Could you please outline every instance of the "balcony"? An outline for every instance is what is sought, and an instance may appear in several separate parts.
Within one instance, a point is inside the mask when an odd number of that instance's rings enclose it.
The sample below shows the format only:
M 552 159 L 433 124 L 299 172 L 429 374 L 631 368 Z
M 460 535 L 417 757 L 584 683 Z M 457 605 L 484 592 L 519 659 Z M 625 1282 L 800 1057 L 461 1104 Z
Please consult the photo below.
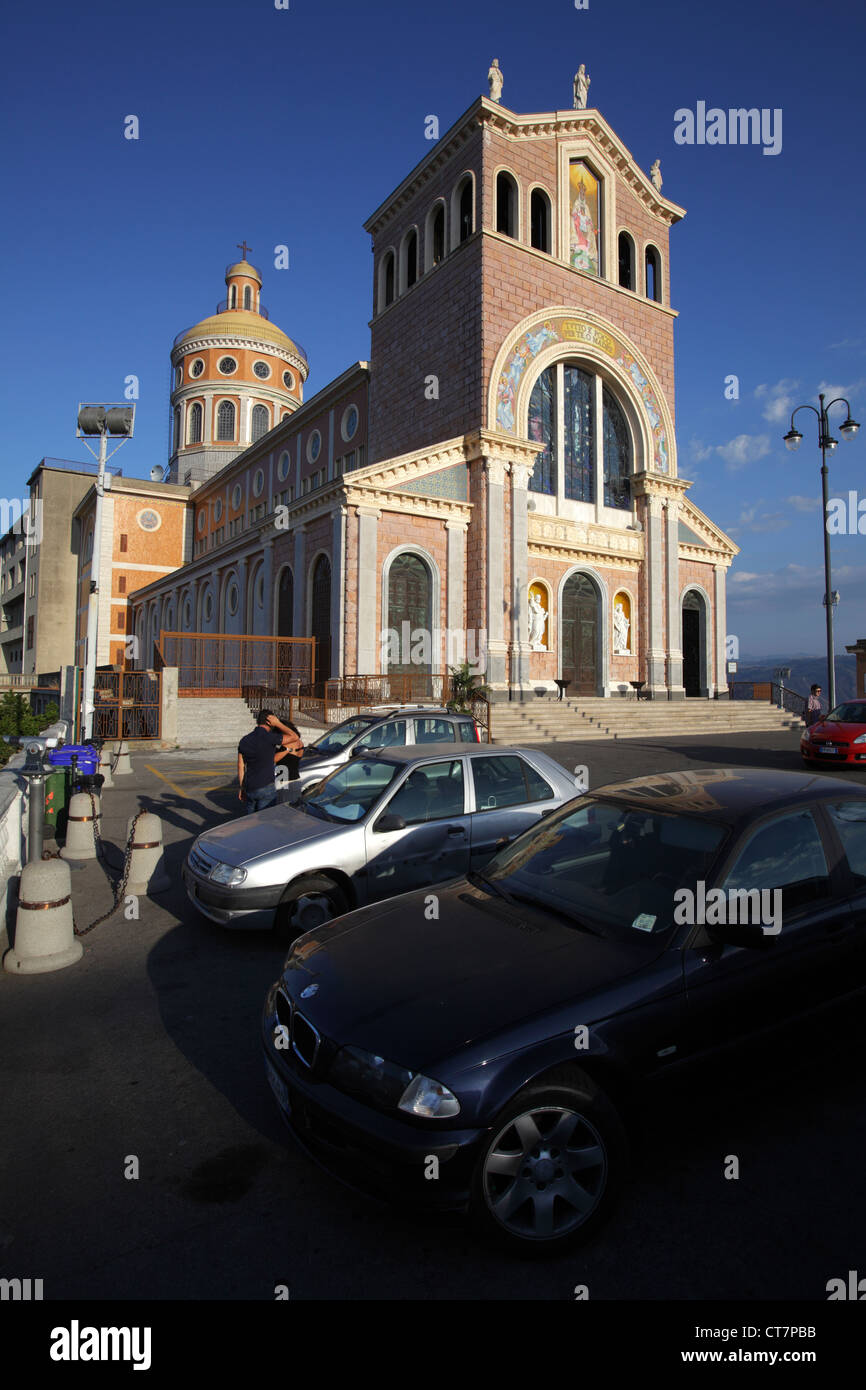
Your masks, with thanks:
M 244 310 L 241 302 L 230 307 L 227 299 L 222 299 L 216 307 L 216 313 L 220 314 L 228 312 L 235 312 Z M 244 311 L 255 313 L 269 322 L 269 312 L 260 304 L 258 308 Z

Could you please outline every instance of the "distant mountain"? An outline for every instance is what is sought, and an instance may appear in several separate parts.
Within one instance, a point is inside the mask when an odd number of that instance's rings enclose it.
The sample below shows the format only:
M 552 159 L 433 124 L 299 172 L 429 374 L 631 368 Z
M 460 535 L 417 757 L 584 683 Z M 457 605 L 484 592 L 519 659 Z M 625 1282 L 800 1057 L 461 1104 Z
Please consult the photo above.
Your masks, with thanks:
M 785 687 L 802 696 L 808 696 L 811 685 L 815 682 L 822 687 L 823 699 L 827 700 L 827 671 L 826 656 L 788 656 L 784 657 L 766 658 L 760 662 L 738 661 L 736 673 L 729 677 L 729 681 L 775 681 L 777 668 L 784 665 L 791 666 L 791 675 L 785 681 Z M 857 694 L 856 683 L 856 657 L 846 654 L 835 658 L 836 696 L 837 703 L 855 698 Z

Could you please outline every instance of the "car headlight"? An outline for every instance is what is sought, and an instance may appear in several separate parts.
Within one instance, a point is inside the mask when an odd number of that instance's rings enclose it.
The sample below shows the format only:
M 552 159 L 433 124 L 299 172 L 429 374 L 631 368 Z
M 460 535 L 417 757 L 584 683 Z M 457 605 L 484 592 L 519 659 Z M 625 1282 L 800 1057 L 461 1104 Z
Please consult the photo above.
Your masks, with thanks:
M 225 886 L 237 886 L 243 883 L 247 876 L 246 868 L 232 866 L 228 864 L 219 863 L 214 866 L 209 875 L 210 881 Z
M 417 1074 L 406 1088 L 398 1104 L 398 1108 L 408 1114 L 428 1118 L 443 1118 L 457 1115 L 460 1111 L 460 1103 L 450 1090 L 437 1081 Z
M 338 1052 L 331 1065 L 327 1080 L 338 1089 L 357 1094 L 375 1106 L 390 1109 L 397 1105 L 413 1076 L 412 1071 L 392 1063 L 382 1057 L 353 1046 L 345 1046 Z

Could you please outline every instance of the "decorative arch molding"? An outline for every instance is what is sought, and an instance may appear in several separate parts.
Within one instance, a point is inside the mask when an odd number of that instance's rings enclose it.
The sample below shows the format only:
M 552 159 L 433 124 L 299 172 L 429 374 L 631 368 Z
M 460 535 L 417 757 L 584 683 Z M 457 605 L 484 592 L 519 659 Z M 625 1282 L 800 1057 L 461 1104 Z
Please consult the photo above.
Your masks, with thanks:
M 560 577 L 557 589 L 555 632 L 556 630 L 557 674 L 562 677 L 563 645 L 562 620 L 563 610 L 563 597 L 566 584 L 573 575 L 582 574 L 592 581 L 599 594 L 600 671 L 598 681 L 599 693 L 608 694 L 610 689 L 610 656 L 612 648 L 611 635 L 611 607 L 607 586 L 601 572 L 587 563 L 579 563 L 569 567 Z
M 294 593 L 294 583 L 295 579 L 293 566 L 287 562 L 283 562 L 277 569 L 274 580 L 271 598 L 271 624 L 267 632 L 276 635 L 280 635 L 279 622 L 279 615 L 280 593 L 283 576 L 287 571 L 290 576 L 292 583 L 292 600 L 291 625 L 293 625 Z M 265 600 L 267 604 L 267 594 Z
M 434 630 L 440 626 L 441 602 L 441 576 L 439 566 L 433 555 L 420 544 L 406 543 L 396 547 L 389 552 L 383 564 L 381 574 L 380 615 L 380 648 L 382 636 L 388 629 L 388 603 L 390 570 L 394 561 L 403 554 L 412 554 L 421 559 L 427 567 L 431 577 L 431 612 L 434 623 Z M 443 655 L 439 644 L 432 651 L 432 674 L 440 674 L 443 670 Z
M 620 386 L 627 399 L 636 407 L 643 437 L 645 466 L 651 462 L 651 471 L 676 476 L 676 450 L 674 429 L 665 397 L 648 362 L 622 331 L 591 311 L 559 306 L 529 316 L 508 335 L 495 360 L 488 389 L 488 420 L 492 429 L 523 438 L 516 423 L 527 416 L 532 385 L 542 369 L 554 361 L 575 353 L 598 366 Z

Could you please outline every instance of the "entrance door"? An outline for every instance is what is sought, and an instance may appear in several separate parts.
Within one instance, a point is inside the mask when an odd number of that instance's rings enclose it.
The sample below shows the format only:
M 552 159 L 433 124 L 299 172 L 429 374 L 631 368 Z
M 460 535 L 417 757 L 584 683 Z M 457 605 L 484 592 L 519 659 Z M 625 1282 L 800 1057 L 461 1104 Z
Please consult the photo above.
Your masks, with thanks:
M 682 620 L 683 681 L 686 697 L 700 697 L 702 693 L 701 683 L 702 655 L 701 630 L 702 624 L 702 604 L 698 595 L 691 590 L 683 597 Z
M 322 554 L 317 560 L 312 577 L 311 634 L 316 640 L 316 651 L 314 680 L 317 686 L 329 678 L 331 669 L 331 567 L 328 558 Z
M 567 694 L 572 695 L 594 696 L 599 693 L 600 656 L 599 651 L 599 594 L 592 580 L 584 574 L 574 574 L 567 580 L 562 596 L 562 678 L 571 681 Z

